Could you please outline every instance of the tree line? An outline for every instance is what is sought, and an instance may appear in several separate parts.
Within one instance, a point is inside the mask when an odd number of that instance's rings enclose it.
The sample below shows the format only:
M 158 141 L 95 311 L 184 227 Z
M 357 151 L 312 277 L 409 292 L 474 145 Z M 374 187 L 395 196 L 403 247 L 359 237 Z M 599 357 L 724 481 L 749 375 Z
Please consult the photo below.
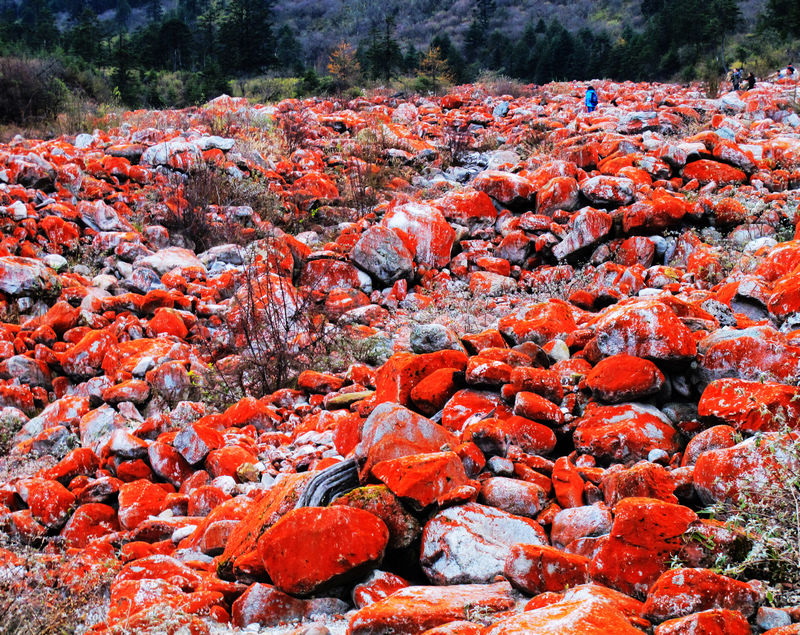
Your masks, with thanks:
M 496 0 L 473 0 L 473 11 L 463 41 L 455 42 L 445 34 L 436 35 L 423 51 L 398 39 L 394 20 L 390 15 L 359 42 L 330 42 L 331 57 L 327 63 L 303 58 L 302 34 L 273 23 L 274 0 L 179 0 L 172 11 L 164 12 L 161 0 L 3 0 L 0 4 L 0 52 L 7 56 L 24 52 L 31 56 L 58 58 L 91 96 L 94 84 L 89 78 L 104 77 L 122 102 L 130 106 L 177 106 L 200 102 L 228 90 L 231 80 L 266 75 L 301 77 L 297 90 L 310 93 L 361 84 L 370 80 L 386 82 L 397 76 L 419 76 L 436 84 L 436 76 L 456 82 L 468 82 L 487 70 L 532 83 L 599 77 L 627 80 L 690 78 L 702 62 L 724 67 L 725 40 L 741 26 L 741 16 L 737 0 L 642 0 L 640 10 L 645 26 L 637 31 L 628 26 L 614 36 L 601 27 L 570 32 L 558 20 L 529 22 L 521 36 L 512 38 L 492 26 Z M 769 0 L 759 23 L 759 33 L 775 38 L 790 38 L 800 36 L 800 4 L 793 0 Z M 163 85 L 167 75 L 180 86 L 165 98 Z M 759 44 L 751 40 L 748 45 L 755 49 Z

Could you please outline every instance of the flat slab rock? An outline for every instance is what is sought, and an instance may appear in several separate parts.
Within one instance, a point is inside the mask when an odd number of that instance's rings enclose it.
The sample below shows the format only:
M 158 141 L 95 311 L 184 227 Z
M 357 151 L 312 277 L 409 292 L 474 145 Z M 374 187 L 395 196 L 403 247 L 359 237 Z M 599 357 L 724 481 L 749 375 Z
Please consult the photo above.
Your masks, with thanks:
M 378 633 L 391 633 L 395 635 L 415 635 L 431 628 L 457 620 L 462 620 L 476 614 L 484 615 L 511 609 L 515 604 L 510 583 L 504 582 L 490 584 L 435 586 L 416 586 L 400 589 L 385 599 L 370 605 L 358 611 L 349 619 L 348 635 L 374 635 Z

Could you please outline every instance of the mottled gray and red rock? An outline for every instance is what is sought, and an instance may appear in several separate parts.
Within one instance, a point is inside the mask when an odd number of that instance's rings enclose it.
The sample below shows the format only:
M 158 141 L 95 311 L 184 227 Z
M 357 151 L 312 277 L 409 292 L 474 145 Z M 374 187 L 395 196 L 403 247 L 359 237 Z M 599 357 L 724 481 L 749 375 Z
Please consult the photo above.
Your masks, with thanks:
M 420 561 L 428 579 L 438 584 L 487 583 L 503 572 L 504 563 L 510 546 L 517 543 L 536 544 L 547 544 L 547 536 L 536 521 L 472 502 L 466 505 L 448 508 L 435 515 L 426 525 L 423 532 Z

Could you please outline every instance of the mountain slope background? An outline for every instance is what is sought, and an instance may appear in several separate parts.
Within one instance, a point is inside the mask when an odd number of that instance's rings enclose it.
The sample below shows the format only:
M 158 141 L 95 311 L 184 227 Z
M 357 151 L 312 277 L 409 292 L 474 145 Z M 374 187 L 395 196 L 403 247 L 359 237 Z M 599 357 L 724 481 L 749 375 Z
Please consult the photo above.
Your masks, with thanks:
M 274 7 L 275 26 L 288 25 L 295 31 L 303 45 L 305 55 L 312 64 L 327 56 L 332 42 L 347 41 L 355 45 L 361 39 L 368 38 L 372 30 L 380 30 L 387 16 L 394 16 L 398 41 L 411 43 L 418 48 L 424 48 L 435 36 L 445 34 L 457 44 L 463 44 L 474 14 L 475 0 L 388 0 L 378 3 L 367 0 L 299 0 L 291 2 L 277 2 Z M 569 1 L 496 0 L 494 9 L 489 17 L 488 31 L 496 30 L 513 39 L 521 36 L 526 26 L 531 23 L 558 21 L 569 31 L 576 32 L 583 28 L 599 31 L 604 30 L 613 36 L 619 36 L 626 25 L 638 30 L 644 26 L 639 0 L 617 0 L 599 1 L 585 0 Z M 739 5 L 745 31 L 753 27 L 759 14 L 766 7 L 766 0 L 743 0 Z

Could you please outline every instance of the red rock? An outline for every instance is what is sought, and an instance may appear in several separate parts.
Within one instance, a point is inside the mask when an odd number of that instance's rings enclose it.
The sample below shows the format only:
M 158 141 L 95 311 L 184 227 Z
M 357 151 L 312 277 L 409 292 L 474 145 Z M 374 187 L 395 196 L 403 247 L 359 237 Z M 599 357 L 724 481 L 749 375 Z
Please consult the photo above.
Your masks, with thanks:
M 453 452 L 439 452 L 441 453 L 419 454 L 379 462 L 372 467 L 372 474 L 386 485 L 396 496 L 405 499 L 418 509 L 423 509 L 448 493 L 451 489 L 466 485 L 468 481 L 463 465 L 458 455 Z
M 532 341 L 540 345 L 557 338 L 564 338 L 577 329 L 571 306 L 565 302 L 554 299 L 546 303 L 541 303 L 524 306 L 513 314 L 499 319 L 498 328 L 505 337 L 516 344 L 528 341 Z
M 320 393 L 324 394 L 340 390 L 344 384 L 344 380 L 333 375 L 318 372 L 310 370 L 305 370 L 298 376 L 297 383 L 299 389 L 309 393 Z
M 698 415 L 721 423 L 725 423 L 740 431 L 746 432 L 777 431 L 785 426 L 794 427 L 800 416 L 800 391 L 797 387 L 771 382 L 761 382 L 732 379 L 722 379 L 710 383 L 704 391 L 698 404 Z
M 488 505 L 519 516 L 534 517 L 544 508 L 547 500 L 547 492 L 537 484 L 504 477 L 492 477 L 483 481 L 479 499 L 481 503 Z
M 600 482 L 606 504 L 613 508 L 621 499 L 632 497 L 641 497 L 657 499 L 677 504 L 678 500 L 673 494 L 676 484 L 670 473 L 660 465 L 642 461 L 626 469 L 614 466 L 605 472 Z
M 148 458 L 153 471 L 157 476 L 169 482 L 174 486 L 179 487 L 193 472 L 191 467 L 188 463 L 173 447 L 163 443 L 157 442 L 152 442 L 148 448 Z
M 457 620 L 445 624 L 441 626 L 430 629 L 424 631 L 422 635 L 481 635 L 484 628 L 481 624 L 462 620 Z
M 403 589 L 408 587 L 409 583 L 401 577 L 391 573 L 383 571 L 374 571 L 367 580 L 354 586 L 353 591 L 353 597 L 354 603 L 357 609 L 363 608 L 384 599 L 399 589 Z
M 556 447 L 556 437 L 553 431 L 546 426 L 524 417 L 514 415 L 500 421 L 499 427 L 507 436 L 510 442 L 517 446 L 527 453 L 542 455 L 550 455 Z
M 64 484 L 68 484 L 76 477 L 80 475 L 93 475 L 100 465 L 99 459 L 90 448 L 77 448 L 69 453 L 60 461 L 54 466 L 46 471 L 43 475 L 46 478 L 58 481 Z
M 152 555 L 132 561 L 121 568 L 115 579 L 115 585 L 131 581 L 146 580 L 162 580 L 187 592 L 197 590 L 203 578 L 194 570 L 172 557 L 164 555 Z
M 52 529 L 62 527 L 71 514 L 75 505 L 76 496 L 57 481 L 42 479 L 24 479 L 17 484 L 17 491 L 26 502 L 33 518 L 46 527 Z
M 438 209 L 432 206 L 420 203 L 409 203 L 388 209 L 381 224 L 398 232 L 402 237 L 406 236 L 408 240 L 404 240 L 407 246 L 413 244 L 412 252 L 417 263 L 431 267 L 444 267 L 449 263 L 455 232 Z
M 454 368 L 441 368 L 428 375 L 415 385 L 410 394 L 410 402 L 418 411 L 427 416 L 431 416 L 442 410 L 446 403 L 458 390 L 458 378 L 460 371 Z
M 537 193 L 536 202 L 536 212 L 551 217 L 556 210 L 564 210 L 569 211 L 575 209 L 579 200 L 579 189 L 578 182 L 570 176 L 557 176 L 548 181 Z
M 71 376 L 84 379 L 96 376 L 100 371 L 108 355 L 118 347 L 118 340 L 111 332 L 103 330 L 89 332 L 73 347 L 62 356 L 61 364 L 65 372 Z
M 575 213 L 570 220 L 570 230 L 561 242 L 552 249 L 553 255 L 558 259 L 562 259 L 594 244 L 605 237 L 610 232 L 613 222 L 612 217 L 607 213 L 588 207 Z
M 559 374 L 551 369 L 535 368 L 522 366 L 514 368 L 511 375 L 511 384 L 515 392 L 525 391 L 537 394 L 542 396 L 556 404 L 559 404 L 563 398 L 564 391 L 561 385 L 561 378 Z
M 457 444 L 457 438 L 441 426 L 397 404 L 385 403 L 376 407 L 362 426 L 361 439 L 354 451 L 355 456 L 365 460 L 361 473 L 367 474 L 376 463 L 411 455 L 438 452 L 446 445 L 453 449 Z
M 655 628 L 654 635 L 692 635 L 696 633 L 703 633 L 703 635 L 751 635 L 752 631 L 746 618 L 736 610 L 720 609 L 712 609 L 673 619 L 664 622 Z
M 416 635 L 428 629 L 461 619 L 471 610 L 486 614 L 509 610 L 515 604 L 511 591 L 511 587 L 506 581 L 493 584 L 439 586 L 414 586 L 399 590 L 386 598 L 361 609 L 351 616 L 348 628 L 349 635 L 370 635 L 380 632 L 391 632 L 396 635 Z
M 522 205 L 533 199 L 536 193 L 533 183 L 524 177 L 512 173 L 493 170 L 487 170 L 477 175 L 472 184 L 475 189 L 485 193 L 505 206 L 515 206 Z
M 188 515 L 206 517 L 210 511 L 223 502 L 230 499 L 230 495 L 223 492 L 220 488 L 208 485 L 199 487 L 195 489 L 189 494 L 188 507 Z
M 559 407 L 547 399 L 539 395 L 532 392 L 520 391 L 515 395 L 514 410 L 514 414 L 532 420 L 542 422 L 548 425 L 555 426 L 562 425 L 565 421 L 565 416 Z
M 375 399 L 378 404 L 389 401 L 406 405 L 410 403 L 411 392 L 418 383 L 437 370 L 444 368 L 462 370 L 466 368 L 468 358 L 462 351 L 444 350 L 431 353 L 416 355 L 409 353 L 399 353 L 394 355 L 379 369 L 376 380 L 376 390 Z
M 389 549 L 401 549 L 409 546 L 421 534 L 421 528 L 416 518 L 405 509 L 398 499 L 386 486 L 372 485 L 358 488 L 335 499 L 330 505 L 345 505 L 368 511 L 382 520 L 388 528 L 390 536 L 388 545 Z
M 55 272 L 37 259 L 17 256 L 1 256 L 0 261 L 0 291 L 9 296 L 51 295 L 58 292 L 59 279 Z
M 546 536 L 540 525 L 534 520 L 511 514 L 495 508 L 472 503 L 461 506 L 448 508 L 436 514 L 426 525 L 423 532 L 420 562 L 428 578 L 437 584 L 488 583 L 497 575 L 502 574 L 505 560 L 510 546 L 517 543 L 536 544 L 547 544 Z
M 620 501 L 614 509 L 614 521 L 609 538 L 602 545 L 592 561 L 591 571 L 592 579 L 635 597 L 643 597 L 662 573 L 667 570 L 671 557 L 679 552 L 682 543 L 681 538 L 691 523 L 697 520 L 696 514 L 687 507 L 647 498 L 627 498 Z
M 712 427 L 697 434 L 691 439 L 684 450 L 681 462 L 681 466 L 690 466 L 694 465 L 698 457 L 703 453 L 710 450 L 733 447 L 736 443 L 737 432 L 733 427 L 725 425 L 721 425 Z
M 383 283 L 387 285 L 409 276 L 413 270 L 413 256 L 396 232 L 383 226 L 373 226 L 362 234 L 358 241 L 351 250 L 350 257 L 354 263 Z
M 583 416 L 578 420 L 573 437 L 576 449 L 605 461 L 633 461 L 646 459 L 651 450 L 658 449 L 674 454 L 678 449 L 677 433 L 665 415 L 656 409 L 648 406 L 632 404 L 626 404 L 615 406 L 600 406 L 591 403 L 586 409 Z
M 618 354 L 601 360 L 586 377 L 586 385 L 591 389 L 594 396 L 599 399 L 610 402 L 633 401 L 657 393 L 663 385 L 664 377 L 660 370 L 652 362 L 626 354 Z
M 595 505 L 574 507 L 562 510 L 557 513 L 552 522 L 551 533 L 551 539 L 555 547 L 563 548 L 582 538 L 600 536 L 610 533 L 612 525 L 612 516 L 610 511 L 602 504 Z
M 377 517 L 363 510 L 345 506 L 335 506 L 327 508 L 301 508 L 293 510 L 284 516 L 264 533 L 258 543 L 259 553 L 266 569 L 276 587 L 284 592 L 303 595 L 313 593 L 357 577 L 368 569 L 380 562 L 389 539 L 389 533 L 384 523 Z
M 686 200 L 670 195 L 665 192 L 660 192 L 650 200 L 639 201 L 625 208 L 623 214 L 623 230 L 627 233 L 650 233 L 662 230 L 679 224 L 689 211 L 690 207 Z
M 633 626 L 625 614 L 613 605 L 597 597 L 589 596 L 564 599 L 548 606 L 527 611 L 499 621 L 484 630 L 485 635 L 548 635 L 558 633 L 573 633 L 577 635 L 606 635 L 610 633 L 621 635 L 637 635 L 642 632 Z
M 321 290 L 359 288 L 361 284 L 357 268 L 346 262 L 326 258 L 307 261 L 304 265 L 300 281 L 301 285 Z
M 494 222 L 497 216 L 497 212 L 490 198 L 484 191 L 466 190 L 448 192 L 443 198 L 433 201 L 441 210 L 446 219 L 468 227 L 489 225 Z
M 197 464 L 204 460 L 211 451 L 222 448 L 225 444 L 223 435 L 218 431 L 202 424 L 196 423 L 184 427 L 174 439 L 173 446 L 189 464 Z
M 206 458 L 205 465 L 212 477 L 227 476 L 237 478 L 239 467 L 246 463 L 255 464 L 257 461 L 256 455 L 239 446 L 229 446 L 211 451 Z
M 752 437 L 732 446 L 703 452 L 696 460 L 693 475 L 695 490 L 702 501 L 708 505 L 719 501 L 736 502 L 743 489 L 750 487 L 749 482 L 762 483 L 775 483 L 786 468 L 784 463 L 791 461 L 788 465 L 793 465 L 794 460 L 786 456 L 780 448 L 782 444 L 796 442 L 780 433 L 765 433 L 762 438 Z M 779 452 L 778 457 L 773 452 L 773 447 Z
M 724 334 L 716 333 L 710 335 L 699 342 L 698 349 L 701 354 L 701 375 L 709 381 L 726 377 L 736 377 L 743 380 L 759 380 L 766 376 L 774 381 L 785 382 L 800 372 L 800 347 L 788 345 L 784 336 L 768 327 L 753 327 L 739 331 L 729 332 Z
M 264 627 L 278 626 L 290 622 L 302 619 L 305 615 L 307 607 L 306 601 L 294 598 L 280 591 L 271 585 L 256 583 L 248 588 L 233 604 L 231 614 L 233 624 L 241 629 L 251 624 L 257 624 Z
M 589 559 L 584 557 L 567 553 L 548 546 L 519 544 L 512 547 L 505 564 L 504 575 L 515 587 L 526 593 L 533 595 L 548 591 L 558 591 L 589 582 Z
M 596 329 L 597 347 L 605 355 L 627 354 L 652 360 L 671 361 L 694 357 L 697 352 L 694 339 L 691 333 L 674 312 L 662 302 L 656 299 L 648 300 L 633 299 L 628 302 L 623 302 L 605 311 L 593 321 Z
M 62 530 L 60 535 L 65 540 L 68 547 L 79 548 L 84 548 L 95 538 L 100 537 L 119 530 L 119 525 L 116 512 L 112 507 L 99 503 L 88 503 L 78 507 Z
M 629 204 L 634 198 L 634 182 L 627 178 L 601 175 L 587 179 L 581 183 L 580 190 L 582 194 L 588 198 L 591 203 L 598 205 L 613 205 L 615 206 Z
M 273 525 L 285 514 L 294 508 L 304 488 L 312 474 L 307 472 L 300 474 L 291 474 L 250 503 L 237 528 L 232 534 L 223 554 L 219 559 L 218 569 L 222 575 L 228 576 L 232 573 L 235 561 L 246 554 L 256 551 L 258 541 L 265 531 Z M 215 511 L 228 504 L 226 503 L 214 510 Z
M 726 609 L 738 611 L 747 618 L 755 613 L 757 606 L 763 599 L 763 595 L 749 584 L 713 572 L 707 569 L 680 568 L 668 571 L 661 575 L 649 591 L 645 607 L 645 614 L 652 620 L 658 622 L 710 609 Z
M 113 404 L 117 404 L 124 401 L 128 401 L 138 405 L 145 403 L 148 399 L 150 395 L 150 387 L 148 383 L 141 380 L 131 379 L 112 386 L 103 391 L 102 397 L 104 401 Z
M 747 175 L 740 170 L 731 166 L 711 160 L 706 159 L 702 159 L 688 164 L 683 168 L 683 178 L 687 181 L 693 179 L 697 179 L 703 186 L 713 181 L 719 186 L 731 184 L 741 184 L 747 182 Z
M 559 457 L 554 464 L 552 475 L 552 482 L 558 504 L 563 508 L 578 507 L 583 505 L 583 501 L 584 481 L 574 464 L 566 457 Z
M 159 514 L 163 509 L 164 501 L 167 494 L 165 490 L 152 482 L 145 480 L 138 480 L 133 482 L 123 484 L 119 490 L 119 521 L 121 526 L 126 529 L 133 529 L 150 516 Z

